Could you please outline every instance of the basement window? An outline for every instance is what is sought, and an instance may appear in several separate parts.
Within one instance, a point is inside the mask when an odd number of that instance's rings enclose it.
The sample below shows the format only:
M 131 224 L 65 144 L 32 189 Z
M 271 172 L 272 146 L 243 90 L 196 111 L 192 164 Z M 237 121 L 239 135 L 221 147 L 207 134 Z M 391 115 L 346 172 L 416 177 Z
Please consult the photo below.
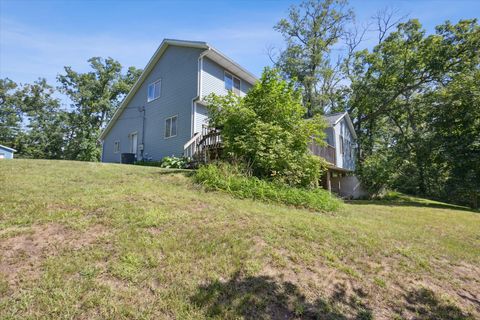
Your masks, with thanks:
M 177 116 L 173 116 L 168 118 L 165 120 L 165 138 L 168 138 L 173 137 L 177 135 Z
M 161 79 L 158 80 L 148 85 L 147 101 L 150 102 L 159 98 L 161 94 Z

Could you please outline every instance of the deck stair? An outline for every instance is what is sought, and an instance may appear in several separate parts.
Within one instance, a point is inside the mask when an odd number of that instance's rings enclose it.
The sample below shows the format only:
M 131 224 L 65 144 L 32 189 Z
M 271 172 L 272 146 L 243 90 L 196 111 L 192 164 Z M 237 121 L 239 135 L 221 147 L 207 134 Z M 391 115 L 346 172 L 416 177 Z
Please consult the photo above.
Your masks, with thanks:
M 198 165 L 207 163 L 218 158 L 221 152 L 222 148 L 222 139 L 219 130 L 211 128 L 207 126 L 203 126 L 201 132 L 195 133 L 193 137 L 184 145 L 184 156 L 190 160 L 190 167 L 197 167 Z

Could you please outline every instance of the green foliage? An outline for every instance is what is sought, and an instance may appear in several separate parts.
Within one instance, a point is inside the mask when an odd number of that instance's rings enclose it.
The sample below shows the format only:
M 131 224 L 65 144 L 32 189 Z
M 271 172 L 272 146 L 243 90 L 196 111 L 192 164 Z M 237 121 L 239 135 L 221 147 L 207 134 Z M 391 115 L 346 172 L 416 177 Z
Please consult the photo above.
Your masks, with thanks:
M 22 114 L 20 109 L 17 104 L 18 98 L 15 92 L 18 84 L 7 78 L 0 80 L 0 144 L 12 147 L 16 147 L 15 141 L 17 136 L 21 129 Z
M 99 57 L 94 57 L 89 60 L 92 71 L 84 73 L 75 72 L 71 67 L 65 67 L 65 74 L 59 75 L 60 90 L 70 98 L 74 111 L 69 114 L 69 121 L 70 137 L 65 148 L 65 155 L 66 159 L 89 161 L 99 161 L 101 152 L 100 147 L 97 141 L 101 131 L 120 104 L 123 98 L 128 92 L 140 75 L 141 71 L 133 67 L 129 68 L 126 74 L 122 74 L 122 67 L 119 62 L 111 58 L 103 59 Z
M 4 79 L 0 81 L 0 98 L 2 105 L 0 113 L 0 144 L 14 147 L 17 151 L 18 157 L 31 158 L 58 159 L 62 157 L 64 142 L 67 131 L 66 129 L 67 113 L 61 109 L 59 99 L 54 98 L 54 88 L 46 83 L 46 79 L 39 79 L 32 84 L 18 85 L 8 79 Z
M 298 207 L 302 207 L 322 211 L 336 211 L 341 205 L 341 201 L 332 195 L 327 191 L 319 188 L 313 189 L 308 189 L 292 187 L 276 182 L 270 182 L 251 176 L 247 176 L 247 173 L 239 167 L 225 164 L 210 164 L 199 168 L 195 173 L 194 178 L 196 182 L 201 184 L 211 190 L 222 190 L 238 198 L 244 198 L 257 199 L 263 201 L 281 203 Z
M 160 167 L 165 168 L 182 169 L 186 168 L 189 160 L 183 157 L 174 157 L 176 156 L 169 157 L 167 156 L 162 159 Z
M 189 160 L 183 157 L 177 157 L 173 156 L 171 157 L 165 157 L 160 161 L 149 161 L 145 160 L 141 161 L 136 161 L 134 165 L 148 166 L 165 168 L 178 169 L 184 169 L 186 168 Z
M 353 19 L 353 12 L 346 7 L 348 1 L 342 0 L 326 0 L 322 1 L 308 0 L 290 8 L 288 19 L 282 19 L 275 25 L 275 29 L 281 33 L 286 43 L 286 49 L 280 52 L 276 65 L 286 77 L 295 81 L 299 87 L 303 88 L 303 101 L 310 117 L 316 113 L 325 113 L 327 107 L 334 107 L 336 98 L 336 86 L 340 80 L 339 65 L 332 65 L 330 54 L 332 48 L 345 34 L 345 24 Z
M 372 196 L 376 196 L 383 191 L 388 186 L 389 182 L 391 170 L 388 159 L 384 155 L 380 153 L 376 153 L 364 160 L 360 170 L 359 169 L 357 173 L 362 183 L 367 189 Z
M 454 78 L 447 86 L 436 92 L 438 103 L 432 112 L 431 126 L 433 130 L 434 145 L 438 162 L 444 163 L 445 181 L 445 197 L 452 201 L 478 208 L 480 203 L 480 74 L 480 69 L 477 68 L 461 74 Z
M 213 95 L 208 98 L 210 117 L 210 125 L 221 130 L 224 146 L 223 157 L 235 162 L 242 162 L 249 168 L 254 176 L 265 179 L 269 179 L 294 186 L 311 187 L 316 186 L 325 168 L 325 163 L 320 158 L 310 155 L 307 145 L 314 139 L 319 145 L 323 143 L 325 123 L 319 116 L 309 120 L 304 120 L 305 108 L 301 105 L 301 93 L 294 88 L 294 84 L 282 80 L 278 72 L 273 69 L 265 68 L 261 78 L 253 87 L 243 99 L 232 94 L 225 96 L 217 96 Z
M 55 88 L 46 83 L 46 79 L 39 79 L 32 84 L 18 85 L 10 79 L 0 79 L 0 143 L 17 149 L 19 157 L 49 159 L 66 159 L 92 161 L 99 161 L 101 152 L 98 138 L 101 130 L 111 117 L 125 95 L 142 72 L 132 67 L 123 75 L 120 63 L 110 58 L 104 60 L 98 57 L 89 59 L 93 71 L 85 73 L 77 73 L 69 67 L 65 67 L 66 74 L 57 76 L 61 85 L 59 90 L 70 98 L 73 104 L 69 111 L 61 107 L 59 99 L 55 97 Z
M 351 93 L 348 112 L 353 115 L 360 146 L 358 168 L 364 182 L 376 190 L 380 181 L 403 192 L 439 198 L 447 198 L 451 201 L 476 207 L 480 196 L 479 147 L 480 125 L 478 121 L 480 106 L 478 85 L 480 60 L 480 27 L 476 20 L 464 20 L 454 25 L 448 22 L 436 28 L 436 33 L 428 36 L 418 20 L 412 20 L 401 24 L 371 51 L 358 51 L 351 67 Z

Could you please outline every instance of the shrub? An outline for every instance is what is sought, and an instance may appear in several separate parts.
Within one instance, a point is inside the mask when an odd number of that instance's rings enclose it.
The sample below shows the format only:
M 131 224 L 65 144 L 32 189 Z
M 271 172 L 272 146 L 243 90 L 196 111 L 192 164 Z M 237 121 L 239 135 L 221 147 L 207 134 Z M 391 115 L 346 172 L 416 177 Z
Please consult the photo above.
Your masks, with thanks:
M 383 192 L 388 185 L 392 175 L 392 164 L 388 161 L 387 157 L 379 153 L 377 153 L 370 156 L 364 160 L 361 167 L 357 170 L 357 174 L 360 180 L 367 190 L 372 197 L 379 196 Z
M 257 199 L 263 201 L 280 203 L 297 207 L 308 208 L 321 211 L 336 211 L 341 205 L 341 201 L 337 198 L 331 195 L 328 191 L 321 189 L 309 189 L 292 187 L 276 182 L 271 182 L 263 180 L 253 176 L 248 176 L 240 167 L 224 164 L 210 164 L 199 168 L 194 175 L 194 180 L 207 188 L 207 190 L 222 190 L 238 198 L 244 198 Z
M 222 96 L 211 95 L 207 100 L 209 105 L 210 125 L 221 130 L 224 146 L 223 159 L 235 162 L 240 162 L 248 166 L 254 176 L 264 179 L 273 180 L 293 186 L 308 187 L 316 187 L 320 178 L 326 167 L 325 162 L 318 157 L 312 156 L 308 149 L 308 145 L 314 138 L 319 145 L 323 143 L 325 123 L 321 117 L 305 120 L 306 109 L 302 105 L 301 94 L 291 82 L 284 81 L 276 70 L 266 68 L 260 80 L 253 87 L 243 99 L 233 94 Z
M 186 158 L 182 157 L 177 157 L 173 156 L 171 157 L 165 157 L 162 159 L 161 164 L 160 166 L 163 168 L 169 168 L 182 169 L 186 168 L 188 161 Z
M 170 157 L 165 157 L 160 161 L 148 161 L 144 160 L 135 162 L 136 165 L 147 166 L 159 167 L 163 168 L 182 169 L 186 168 L 188 161 L 186 158 L 182 157 L 177 157 L 174 156 Z

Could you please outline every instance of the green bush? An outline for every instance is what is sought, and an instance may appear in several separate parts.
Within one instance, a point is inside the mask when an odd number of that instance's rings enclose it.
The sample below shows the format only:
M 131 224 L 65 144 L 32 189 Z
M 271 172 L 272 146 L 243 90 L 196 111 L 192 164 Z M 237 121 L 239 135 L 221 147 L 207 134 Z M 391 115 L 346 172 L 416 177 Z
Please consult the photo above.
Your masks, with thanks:
M 393 170 L 392 165 L 389 161 L 386 156 L 381 153 L 376 153 L 366 158 L 363 162 L 360 168 L 358 168 L 357 173 L 358 177 L 369 193 L 373 197 L 380 196 L 384 192 L 386 187 L 388 186 L 391 179 Z
M 135 165 L 148 166 L 177 169 L 185 169 L 188 163 L 187 159 L 183 157 L 174 157 L 176 156 L 168 157 L 169 156 L 165 157 L 160 161 L 146 161 L 144 160 L 135 162 Z
M 183 169 L 187 167 L 188 161 L 186 158 L 182 157 L 177 157 L 174 156 L 170 157 L 164 157 L 161 162 L 161 166 L 162 168 L 166 168 Z
M 292 187 L 276 182 L 270 182 L 251 176 L 245 175 L 244 171 L 235 166 L 224 164 L 210 164 L 199 168 L 194 175 L 194 180 L 204 186 L 209 190 L 222 190 L 236 197 L 241 198 L 257 199 L 263 201 L 280 203 L 297 207 L 308 208 L 323 211 L 336 211 L 341 205 L 341 201 L 337 198 L 333 196 L 327 191 L 319 188 L 311 189 Z
M 241 98 L 231 93 L 225 96 L 210 95 L 207 99 L 211 126 L 221 130 L 224 148 L 222 154 L 223 159 L 248 166 L 252 174 L 257 177 L 299 187 L 317 187 L 322 174 L 326 169 L 326 162 L 321 158 L 311 155 L 308 149 L 308 145 L 314 139 L 319 144 L 323 144 L 325 121 L 319 116 L 309 120 L 305 119 L 306 110 L 302 103 L 301 92 L 295 88 L 294 83 L 283 80 L 277 71 L 273 69 L 265 68 L 261 78 L 249 91 L 245 97 Z

